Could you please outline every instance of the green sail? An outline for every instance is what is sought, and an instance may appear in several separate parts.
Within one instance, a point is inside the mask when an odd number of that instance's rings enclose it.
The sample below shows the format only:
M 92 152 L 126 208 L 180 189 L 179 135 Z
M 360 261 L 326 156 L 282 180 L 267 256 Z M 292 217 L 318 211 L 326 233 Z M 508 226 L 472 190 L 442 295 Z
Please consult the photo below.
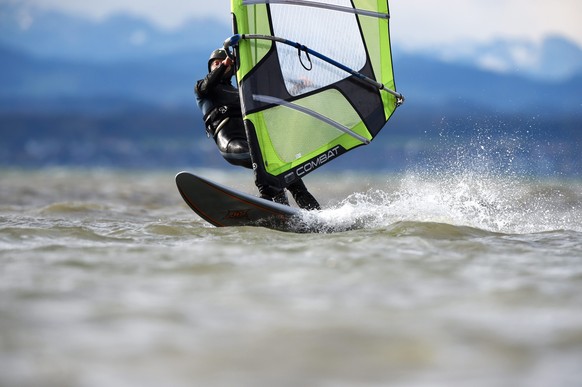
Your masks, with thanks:
M 395 91 L 389 29 L 389 10 L 387 1 L 351 0 L 231 0 L 235 36 L 224 45 L 235 45 L 238 68 L 237 76 L 244 118 L 252 156 L 258 176 L 274 185 L 286 186 L 356 147 L 367 144 L 379 133 L 404 98 Z

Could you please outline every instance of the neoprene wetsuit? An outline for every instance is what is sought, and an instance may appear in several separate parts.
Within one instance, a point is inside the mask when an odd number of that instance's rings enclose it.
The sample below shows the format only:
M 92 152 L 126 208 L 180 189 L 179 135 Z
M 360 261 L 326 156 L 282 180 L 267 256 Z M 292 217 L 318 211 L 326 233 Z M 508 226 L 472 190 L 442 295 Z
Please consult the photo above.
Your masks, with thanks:
M 197 103 L 202 112 L 208 135 L 214 139 L 222 156 L 231 164 L 248 168 L 252 168 L 247 139 L 243 123 L 238 90 L 232 84 L 229 77 L 225 77 L 226 66 L 222 64 L 202 79 L 198 81 L 195 87 L 195 91 Z

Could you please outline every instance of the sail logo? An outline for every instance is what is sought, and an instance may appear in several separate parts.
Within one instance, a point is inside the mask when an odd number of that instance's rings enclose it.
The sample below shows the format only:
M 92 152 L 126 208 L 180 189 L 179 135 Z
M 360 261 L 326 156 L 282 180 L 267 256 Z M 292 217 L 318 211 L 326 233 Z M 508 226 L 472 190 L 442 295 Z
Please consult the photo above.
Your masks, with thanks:
M 340 146 L 337 146 L 320 155 L 316 158 L 311 160 L 297 168 L 296 172 L 298 176 L 302 176 L 312 171 L 326 163 L 339 155 Z

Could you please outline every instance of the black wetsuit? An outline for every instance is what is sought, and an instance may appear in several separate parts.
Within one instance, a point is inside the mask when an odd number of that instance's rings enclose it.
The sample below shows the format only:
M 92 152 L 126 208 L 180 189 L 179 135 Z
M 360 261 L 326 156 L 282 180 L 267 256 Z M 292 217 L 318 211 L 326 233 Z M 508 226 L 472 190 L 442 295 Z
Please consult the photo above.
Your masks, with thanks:
M 196 82 L 195 91 L 197 103 L 202 112 L 208 136 L 213 138 L 222 156 L 231 164 L 253 169 L 252 163 L 242 115 L 238 90 L 232 85 L 229 74 L 225 74 L 228 67 L 221 63 L 203 79 Z M 302 181 L 298 180 L 287 187 L 300 207 L 306 209 L 320 209 L 318 202 L 309 192 Z M 262 198 L 288 204 L 286 197 L 282 188 L 265 185 L 255 181 Z
M 229 77 L 225 77 L 226 66 L 221 64 L 204 78 L 196 83 L 195 90 L 197 103 L 202 112 L 208 135 L 214 139 L 222 156 L 230 163 L 252 169 L 252 164 L 242 116 L 238 90 L 232 84 Z

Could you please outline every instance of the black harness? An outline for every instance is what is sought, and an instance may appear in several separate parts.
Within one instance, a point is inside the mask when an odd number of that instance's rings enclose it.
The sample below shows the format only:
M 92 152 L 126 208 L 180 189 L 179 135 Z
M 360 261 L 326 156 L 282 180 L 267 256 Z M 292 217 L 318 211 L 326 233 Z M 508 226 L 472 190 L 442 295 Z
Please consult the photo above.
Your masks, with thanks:
M 215 137 L 219 132 L 228 122 L 232 117 L 237 117 L 242 118 L 242 114 L 241 112 L 240 105 L 222 105 L 213 108 L 204 119 L 206 129 L 208 137 Z

